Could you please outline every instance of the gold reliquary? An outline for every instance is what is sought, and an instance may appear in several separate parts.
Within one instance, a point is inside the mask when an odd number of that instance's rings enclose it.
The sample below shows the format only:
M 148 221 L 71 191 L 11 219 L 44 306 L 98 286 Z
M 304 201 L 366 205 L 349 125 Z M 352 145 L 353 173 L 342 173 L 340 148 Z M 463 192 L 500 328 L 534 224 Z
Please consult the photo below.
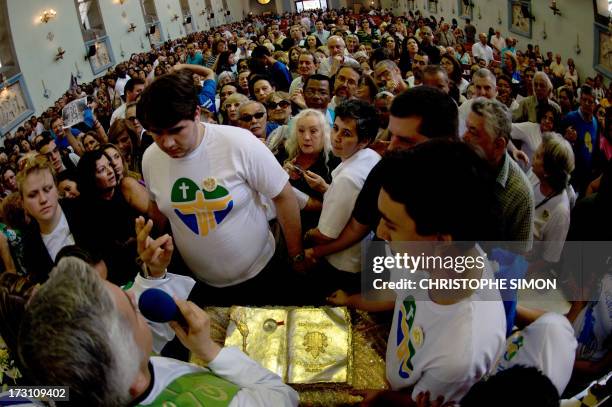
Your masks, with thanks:
M 230 320 L 224 346 L 236 346 L 262 365 L 280 376 L 286 383 L 297 384 L 326 383 L 350 384 L 352 368 L 352 335 L 350 315 L 346 307 L 294 308 L 255 308 L 235 306 L 230 309 Z

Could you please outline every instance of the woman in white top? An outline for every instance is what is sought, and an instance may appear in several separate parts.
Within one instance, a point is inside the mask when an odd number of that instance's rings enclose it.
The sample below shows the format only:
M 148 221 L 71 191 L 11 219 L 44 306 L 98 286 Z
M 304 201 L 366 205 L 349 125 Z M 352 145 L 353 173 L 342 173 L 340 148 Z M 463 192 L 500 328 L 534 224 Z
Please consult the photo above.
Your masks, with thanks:
M 554 131 L 556 123 L 558 118 L 557 113 L 553 106 L 549 105 L 546 105 L 539 108 L 538 113 L 538 123 L 526 122 L 512 124 L 512 131 L 511 136 L 512 140 L 519 140 L 522 144 L 520 148 L 528 157 L 531 164 L 533 161 L 535 152 L 541 144 L 543 133 Z
M 355 202 L 368 175 L 381 158 L 374 150 L 367 148 L 376 136 L 378 129 L 377 115 L 374 107 L 360 100 L 348 100 L 336 107 L 334 124 L 331 137 L 333 154 L 343 161 L 332 171 L 332 181 L 329 186 L 323 185 L 324 180 L 317 176 L 316 182 L 320 183 L 325 191 L 323 198 L 322 211 L 317 228 L 309 230 L 306 234 L 306 239 L 318 244 L 324 244 L 337 238 L 350 219 Z M 359 273 L 361 266 L 361 247 L 359 242 L 353 246 L 325 258 L 332 268 L 323 280 L 331 289 L 344 288 L 350 291 L 359 290 Z M 342 271 L 349 273 L 334 273 L 334 269 Z
M 533 175 L 531 179 L 534 192 L 535 211 L 534 222 L 534 241 L 543 243 L 534 245 L 534 249 L 530 255 L 531 259 L 530 269 L 535 270 L 550 266 L 559 261 L 570 223 L 570 205 L 571 197 L 567 190 L 570 177 L 575 165 L 574 155 L 571 145 L 561 135 L 554 133 L 545 133 L 541 143 L 535 154 L 533 164 Z

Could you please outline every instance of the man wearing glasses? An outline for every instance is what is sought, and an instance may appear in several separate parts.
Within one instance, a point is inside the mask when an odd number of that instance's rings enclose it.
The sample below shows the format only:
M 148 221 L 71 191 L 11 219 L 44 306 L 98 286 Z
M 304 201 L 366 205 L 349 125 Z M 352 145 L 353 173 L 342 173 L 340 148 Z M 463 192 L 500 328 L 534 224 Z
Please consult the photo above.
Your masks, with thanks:
M 265 144 L 269 134 L 279 126 L 275 123 L 268 123 L 266 110 L 264 105 L 259 102 L 253 101 L 248 101 L 241 104 L 239 108 L 239 121 L 240 127 L 248 130 Z

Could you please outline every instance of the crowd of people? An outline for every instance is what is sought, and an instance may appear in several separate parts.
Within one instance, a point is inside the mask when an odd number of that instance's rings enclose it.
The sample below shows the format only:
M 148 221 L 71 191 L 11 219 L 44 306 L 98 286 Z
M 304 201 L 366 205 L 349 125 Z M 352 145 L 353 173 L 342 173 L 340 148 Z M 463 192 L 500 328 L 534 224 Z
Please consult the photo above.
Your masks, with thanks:
M 545 54 L 536 46 L 517 47 L 517 40 L 492 29 L 478 34 L 476 26 L 411 13 L 398 17 L 385 10 L 359 14 L 344 9 L 249 17 L 243 21 L 192 34 L 131 57 L 91 83 L 75 85 L 38 117 L 33 117 L 5 136 L 0 155 L 2 186 L 0 332 L 23 375 L 23 383 L 68 385 L 74 405 L 143 405 L 172 400 L 180 386 L 216 385 L 231 395 L 231 405 L 297 405 L 298 393 L 236 349 L 219 347 L 210 337 L 210 318 L 200 307 L 241 305 L 337 305 L 392 315 L 386 358 L 389 391 L 363 391 L 364 405 L 520 405 L 527 396 L 538 406 L 554 406 L 610 371 L 612 318 L 608 305 L 612 284 L 604 264 L 588 301 L 574 301 L 566 315 L 515 306 L 510 322 L 504 301 L 483 301 L 478 290 L 429 290 L 429 301 L 416 300 L 403 291 L 373 303 L 361 293 L 363 243 L 378 238 L 397 250 L 399 241 L 473 242 L 458 249 L 461 255 L 482 255 L 487 241 L 514 241 L 529 265 L 529 272 L 565 279 L 560 266 L 566 241 L 612 241 L 610 206 L 612 195 L 612 85 L 607 89 L 601 76 L 578 72 L 571 57 L 564 62 L 559 49 Z M 148 324 L 133 305 L 144 288 L 159 287 L 174 295 L 188 326 Z M 64 127 L 61 110 L 71 101 L 88 98 L 82 123 Z M 151 352 L 184 359 L 185 348 L 209 364 L 206 369 L 167 357 L 150 357 Z M 534 389 L 532 393 L 501 391 L 510 387 Z M 468 270 L 477 279 L 494 270 Z

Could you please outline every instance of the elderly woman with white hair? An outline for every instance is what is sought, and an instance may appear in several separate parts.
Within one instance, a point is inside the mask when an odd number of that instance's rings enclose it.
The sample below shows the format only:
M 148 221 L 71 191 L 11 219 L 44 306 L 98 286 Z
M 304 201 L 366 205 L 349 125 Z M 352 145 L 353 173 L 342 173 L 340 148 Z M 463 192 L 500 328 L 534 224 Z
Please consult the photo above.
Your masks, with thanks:
M 289 127 L 289 136 L 284 144 L 285 157 L 283 161 L 283 165 L 290 177 L 289 181 L 293 187 L 306 195 L 298 194 L 302 209 L 301 216 L 303 231 L 316 227 L 318 223 L 325 189 L 322 185 L 331 184 L 331 172 L 340 161 L 330 154 L 331 148 L 330 134 L 331 130 L 326 117 L 316 109 L 305 109 L 294 117 Z M 282 160 L 281 156 L 276 157 Z
M 575 166 L 575 160 L 572 148 L 568 141 L 556 133 L 549 132 L 543 134 L 542 141 L 535 154 L 530 178 L 533 188 L 535 208 L 534 225 L 534 249 L 530 256 L 532 260 L 530 267 L 533 271 L 544 268 L 550 268 L 559 261 L 570 225 L 570 211 L 575 199 L 575 194 L 569 183 L 570 176 Z
M 551 98 L 553 87 L 551 80 L 544 72 L 536 72 L 533 81 L 533 95 L 522 99 L 519 104 L 519 107 L 513 111 L 512 118 L 513 122 L 518 123 L 527 121 L 537 123 L 539 105 L 540 106 L 547 104 L 554 107 L 558 114 L 560 114 L 561 110 L 560 106 L 554 101 Z

